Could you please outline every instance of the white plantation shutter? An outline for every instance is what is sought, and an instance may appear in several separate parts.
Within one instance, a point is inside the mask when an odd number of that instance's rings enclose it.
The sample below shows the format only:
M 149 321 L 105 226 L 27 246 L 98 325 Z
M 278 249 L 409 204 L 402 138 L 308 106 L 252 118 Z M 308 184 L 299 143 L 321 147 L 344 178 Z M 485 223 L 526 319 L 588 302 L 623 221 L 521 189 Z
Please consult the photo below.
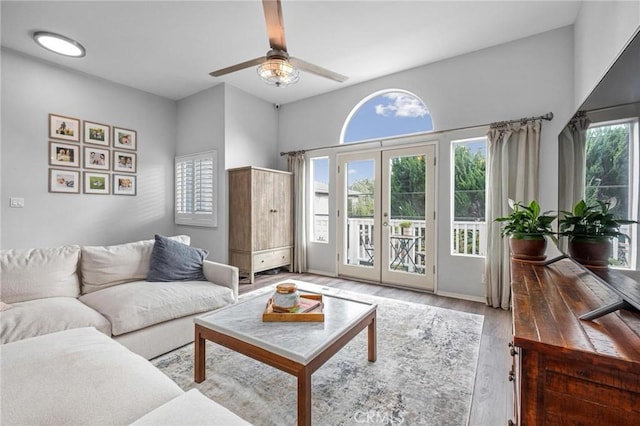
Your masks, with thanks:
M 175 159 L 175 224 L 217 227 L 216 179 L 217 163 L 217 154 L 215 150 L 203 153 L 177 157 Z

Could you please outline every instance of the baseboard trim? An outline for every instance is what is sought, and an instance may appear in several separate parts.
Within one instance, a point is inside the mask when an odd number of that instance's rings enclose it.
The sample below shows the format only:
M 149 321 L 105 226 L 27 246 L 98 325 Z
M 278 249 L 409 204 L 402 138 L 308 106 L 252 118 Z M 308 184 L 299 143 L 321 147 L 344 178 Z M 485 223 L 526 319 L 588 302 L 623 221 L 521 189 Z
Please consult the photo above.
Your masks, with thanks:
M 310 270 L 305 271 L 308 273 L 318 275 L 330 277 L 338 277 L 338 275 L 337 274 L 319 270 L 308 269 Z
M 486 298 L 478 296 L 472 296 L 463 294 L 448 292 L 439 291 L 435 294 L 439 296 L 449 297 L 457 299 L 465 300 L 483 303 L 486 304 Z

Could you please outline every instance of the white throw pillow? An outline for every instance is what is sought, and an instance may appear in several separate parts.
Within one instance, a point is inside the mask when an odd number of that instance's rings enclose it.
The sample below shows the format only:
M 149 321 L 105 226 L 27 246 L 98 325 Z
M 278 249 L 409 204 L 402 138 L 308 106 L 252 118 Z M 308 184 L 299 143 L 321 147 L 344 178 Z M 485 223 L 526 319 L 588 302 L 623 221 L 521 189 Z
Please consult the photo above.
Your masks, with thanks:
M 63 246 L 56 248 L 34 249 L 12 249 L 0 251 L 0 288 L 2 301 L 9 304 L 24 301 L 50 297 L 76 297 L 80 294 L 79 278 L 77 274 L 80 246 Z
M 108 287 L 128 282 L 144 280 L 149 272 L 151 256 L 155 240 L 144 240 L 131 243 L 109 246 L 82 246 L 81 266 L 82 280 L 82 293 L 87 294 Z M 190 244 L 190 237 L 186 235 L 178 235 L 170 238 L 188 245 Z

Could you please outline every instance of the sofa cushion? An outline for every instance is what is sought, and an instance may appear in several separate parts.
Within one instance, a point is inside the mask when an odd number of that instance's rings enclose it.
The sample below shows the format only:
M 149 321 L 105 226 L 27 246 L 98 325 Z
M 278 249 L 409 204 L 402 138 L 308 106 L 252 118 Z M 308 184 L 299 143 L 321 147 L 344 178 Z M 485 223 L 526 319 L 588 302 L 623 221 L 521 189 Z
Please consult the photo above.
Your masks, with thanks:
M 138 281 L 110 287 L 81 296 L 80 300 L 103 315 L 111 322 L 113 335 L 119 335 L 173 319 L 216 309 L 234 302 L 234 295 L 231 289 L 205 281 L 155 282 Z
M 80 250 L 80 246 L 63 246 L 56 248 L 32 249 L 12 249 L 0 251 L 0 288 L 2 300 L 10 304 L 30 300 L 51 297 L 77 297 L 80 292 L 79 278 L 77 273 Z
M 99 313 L 85 305 L 75 298 L 65 297 L 54 297 L 14 303 L 11 310 L 0 312 L 0 344 L 3 344 L 45 334 L 76 328 L 92 326 L 111 337 L 111 326 L 108 320 Z
M 183 394 L 180 388 L 145 359 L 131 352 L 115 341 L 92 328 L 82 328 L 45 335 L 0 346 L 2 380 L 0 384 L 1 395 L 0 422 L 3 426 L 47 424 L 52 425 L 120 425 L 129 424 L 165 403 Z
M 168 402 L 144 416 L 132 424 L 132 426 L 194 426 L 207 425 L 214 426 L 218 425 L 223 426 L 233 426 L 237 425 L 245 426 L 250 424 L 233 413 L 229 410 L 210 400 L 196 389 L 192 389 L 184 394 Z
M 206 280 L 202 268 L 203 261 L 209 253 L 206 250 L 195 248 L 161 235 L 155 235 L 155 243 L 152 251 L 150 265 L 150 270 L 146 278 L 147 281 L 165 281 Z
M 126 244 L 107 246 L 83 246 L 81 259 L 82 293 L 87 294 L 111 286 L 133 281 L 144 280 L 149 272 L 151 256 L 155 240 L 145 240 Z M 188 245 L 191 237 L 185 235 L 169 237 Z

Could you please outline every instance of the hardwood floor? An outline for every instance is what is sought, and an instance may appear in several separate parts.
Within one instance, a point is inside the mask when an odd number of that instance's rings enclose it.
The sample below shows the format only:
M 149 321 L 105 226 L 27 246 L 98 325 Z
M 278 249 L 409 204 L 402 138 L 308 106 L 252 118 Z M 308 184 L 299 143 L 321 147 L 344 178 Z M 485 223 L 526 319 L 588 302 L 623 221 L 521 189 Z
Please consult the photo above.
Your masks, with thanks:
M 492 308 L 480 303 L 438 296 L 431 294 L 342 279 L 311 274 L 299 274 L 283 272 L 273 275 L 257 274 L 254 285 L 241 280 L 239 293 L 243 294 L 288 279 L 296 279 L 336 288 L 390 298 L 466 312 L 484 315 L 484 323 L 469 424 L 473 426 L 483 426 L 506 425 L 513 417 L 512 384 L 507 379 L 512 360 L 508 350 L 508 345 L 512 337 L 510 312 Z

